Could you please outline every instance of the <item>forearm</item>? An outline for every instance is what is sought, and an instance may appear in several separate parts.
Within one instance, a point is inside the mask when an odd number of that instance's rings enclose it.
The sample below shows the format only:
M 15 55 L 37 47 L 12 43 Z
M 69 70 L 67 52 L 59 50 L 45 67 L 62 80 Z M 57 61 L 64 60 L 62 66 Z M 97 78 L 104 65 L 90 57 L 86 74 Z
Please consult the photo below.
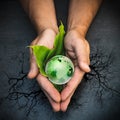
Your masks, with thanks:
M 53 0 L 20 0 L 22 4 L 22 5 L 26 12 L 29 16 L 32 22 L 35 26 L 35 29 L 36 27 L 38 33 L 39 33 L 46 29 L 52 29 L 56 32 L 58 31 L 56 18 L 54 4 Z
M 102 1 L 103 0 L 71 0 L 70 5 L 69 11 L 68 22 L 68 31 L 73 30 L 78 30 L 76 31 L 80 32 L 81 35 L 85 36 L 91 23 L 97 12 L 99 8 Z

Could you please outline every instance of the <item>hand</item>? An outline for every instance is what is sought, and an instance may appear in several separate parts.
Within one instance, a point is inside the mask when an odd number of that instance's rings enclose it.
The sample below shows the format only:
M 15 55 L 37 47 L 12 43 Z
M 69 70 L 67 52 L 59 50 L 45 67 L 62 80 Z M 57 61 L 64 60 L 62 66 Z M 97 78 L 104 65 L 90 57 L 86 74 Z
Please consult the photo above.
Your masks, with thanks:
M 70 81 L 66 84 L 66 86 L 61 93 L 61 109 L 62 111 L 66 111 L 67 108 L 69 103 L 70 103 L 71 98 L 75 91 L 77 87 L 80 83 L 85 73 L 85 72 L 89 72 L 90 70 L 89 66 L 90 62 L 89 57 L 90 50 L 88 42 L 86 41 L 84 37 L 79 34 L 80 33 L 74 30 L 73 30 L 69 32 L 68 32 L 65 38 L 65 44 L 66 54 L 73 62 L 75 67 L 75 71 L 73 76 Z
M 28 74 L 28 78 L 30 78 L 31 79 L 36 77 L 39 84 L 41 88 L 47 97 L 50 103 L 53 108 L 54 111 L 59 111 L 60 109 L 60 103 L 61 97 L 60 99 L 60 94 L 49 80 L 45 77 L 40 74 L 36 63 L 35 56 L 34 56 L 32 51 L 30 48 L 30 70 Z M 47 29 L 45 30 L 39 35 L 38 36 L 31 44 L 32 45 L 42 45 L 47 47 L 51 49 L 52 47 L 53 49 L 53 45 L 56 34 L 52 29 Z

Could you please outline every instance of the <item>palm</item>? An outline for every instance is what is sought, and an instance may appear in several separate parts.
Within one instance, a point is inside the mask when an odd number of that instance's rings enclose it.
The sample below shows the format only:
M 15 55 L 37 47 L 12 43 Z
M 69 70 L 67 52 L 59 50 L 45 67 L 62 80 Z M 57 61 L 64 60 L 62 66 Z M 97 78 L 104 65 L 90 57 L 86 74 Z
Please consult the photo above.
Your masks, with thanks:
M 81 81 L 85 73 L 85 72 L 89 72 L 89 70 L 90 70 L 88 66 L 89 64 L 89 46 L 88 42 L 75 31 L 71 31 L 66 35 L 65 39 L 65 43 L 66 55 L 73 61 L 75 68 L 74 74 L 70 81 L 68 82 L 66 86 L 61 93 L 61 98 L 63 102 L 61 104 L 61 108 L 64 112 L 66 110 L 71 98 L 75 91 L 77 87 Z
M 60 93 L 55 89 L 53 85 L 47 78 L 43 76 L 39 73 L 35 58 L 35 57 L 32 52 L 31 50 L 30 59 L 31 66 L 30 67 L 30 71 L 28 75 L 29 78 L 33 78 L 36 77 L 38 82 L 41 87 L 41 88 L 45 94 L 48 98 L 54 110 L 59 111 L 60 107 L 59 103 L 60 101 Z M 37 36 L 35 40 L 33 41 L 31 45 L 42 45 L 47 47 L 51 49 L 53 48 L 54 38 L 55 40 L 55 34 L 56 36 L 55 32 L 54 32 L 49 29 L 45 31 L 41 34 L 42 35 Z

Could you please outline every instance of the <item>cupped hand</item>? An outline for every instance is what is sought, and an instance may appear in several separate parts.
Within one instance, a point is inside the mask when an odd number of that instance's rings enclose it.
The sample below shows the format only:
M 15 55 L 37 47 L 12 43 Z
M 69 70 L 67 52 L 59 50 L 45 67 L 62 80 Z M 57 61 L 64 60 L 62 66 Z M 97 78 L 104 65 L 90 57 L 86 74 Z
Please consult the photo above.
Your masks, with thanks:
M 75 67 L 75 71 L 73 76 L 70 81 L 66 84 L 66 86 L 62 91 L 60 94 L 57 90 L 49 80 L 45 77 L 40 74 L 36 63 L 35 57 L 33 54 L 32 50 L 30 48 L 30 70 L 27 77 L 31 79 L 36 77 L 39 84 L 41 88 L 47 97 L 54 111 L 66 111 L 69 103 L 70 103 L 71 98 L 75 91 L 77 87 L 81 81 L 85 73 L 90 71 L 89 64 L 90 64 L 89 55 L 90 51 L 88 42 L 86 41 L 84 37 L 80 36 L 80 34 L 76 31 L 72 31 L 68 32 L 65 38 L 65 44 L 66 54 L 73 62 Z M 49 29 L 48 29 L 44 31 L 30 44 L 33 45 L 43 45 L 51 49 L 52 47 L 53 49 L 53 45 L 56 34 L 53 30 Z
M 41 88 L 47 97 L 54 111 L 59 111 L 60 109 L 60 103 L 61 97 L 60 99 L 60 94 L 49 80 L 45 77 L 40 74 L 36 63 L 35 56 L 33 54 L 32 49 L 30 49 L 30 69 L 28 74 L 28 78 L 32 79 L 36 77 L 37 80 Z M 41 33 L 41 34 L 37 36 L 35 40 L 32 40 L 34 41 L 30 44 L 33 45 L 42 45 L 47 47 L 51 49 L 52 48 L 53 48 L 54 41 L 56 34 L 52 29 L 47 29 L 45 30 Z
M 71 98 L 73 95 L 77 87 L 80 83 L 85 73 L 90 71 L 90 70 L 89 66 L 90 62 L 89 56 L 90 52 L 89 44 L 85 38 L 76 31 L 75 30 L 71 30 L 73 31 L 69 31 L 66 35 L 65 40 L 64 46 L 65 45 L 66 52 L 66 56 L 67 56 L 73 61 L 75 68 L 74 74 L 70 81 L 66 84 L 66 87 L 62 90 L 61 95 L 61 111 L 66 111 L 69 103 L 70 103 Z

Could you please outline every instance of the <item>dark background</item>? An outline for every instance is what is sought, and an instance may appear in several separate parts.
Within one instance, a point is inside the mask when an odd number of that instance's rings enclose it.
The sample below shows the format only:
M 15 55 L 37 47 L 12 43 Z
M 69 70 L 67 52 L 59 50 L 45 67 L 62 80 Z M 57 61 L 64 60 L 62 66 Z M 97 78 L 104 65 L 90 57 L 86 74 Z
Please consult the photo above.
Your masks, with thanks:
M 67 111 L 64 113 L 62 112 L 54 113 L 47 99 L 39 87 L 35 80 L 28 80 L 26 76 L 29 69 L 29 51 L 27 47 L 36 36 L 36 33 L 28 17 L 23 10 L 19 2 L 15 0 L 4 0 L 0 2 L 0 120 L 62 120 L 119 120 L 120 108 L 120 45 L 120 6 L 117 0 L 105 0 L 103 3 L 99 11 L 90 28 L 86 37 L 90 43 L 91 49 L 91 73 L 86 74 L 81 84 L 80 84 L 73 97 Z M 57 14 L 58 24 L 61 19 L 66 27 L 68 5 L 69 1 L 67 0 L 59 1 L 61 0 L 55 0 Z

